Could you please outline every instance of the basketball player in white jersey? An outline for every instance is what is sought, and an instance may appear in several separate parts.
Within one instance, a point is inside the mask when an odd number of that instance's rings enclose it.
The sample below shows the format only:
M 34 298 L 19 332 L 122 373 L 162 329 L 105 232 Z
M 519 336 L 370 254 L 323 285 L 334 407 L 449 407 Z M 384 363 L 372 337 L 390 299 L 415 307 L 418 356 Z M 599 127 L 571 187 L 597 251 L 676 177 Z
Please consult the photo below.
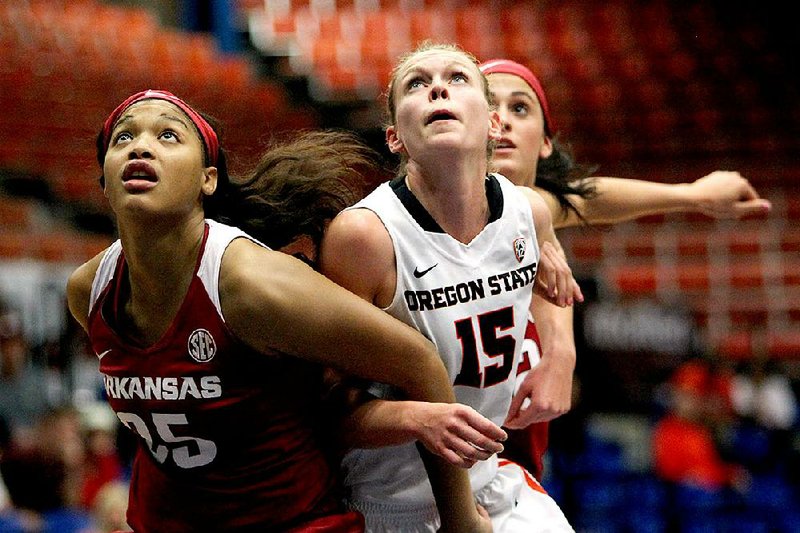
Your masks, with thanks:
M 386 130 L 387 146 L 401 157 L 401 170 L 396 179 L 383 185 L 332 221 L 321 248 L 321 270 L 335 281 L 422 332 L 435 343 L 452 380 L 458 401 L 469 405 L 494 422 L 503 423 L 511 402 L 533 289 L 563 307 L 583 298 L 554 236 L 550 214 L 542 198 L 528 188 L 518 188 L 500 175 L 486 175 L 492 140 L 500 137 L 499 117 L 490 108 L 487 84 L 473 57 L 454 46 L 425 44 L 399 61 L 389 85 L 388 104 L 391 123 Z M 383 399 L 368 401 L 355 410 L 349 424 L 351 444 L 356 446 L 342 461 L 350 506 L 364 513 L 368 532 L 434 532 L 440 526 L 431 487 L 416 449 L 408 440 L 411 434 L 455 463 L 471 454 L 448 446 L 448 435 L 436 431 L 439 419 L 406 420 L 407 411 L 395 408 L 389 399 L 400 399 L 395 390 L 374 384 L 368 391 Z M 523 468 L 493 456 L 473 464 L 469 471 L 475 499 L 489 513 L 495 532 L 573 531 L 556 504 Z M 405 432 L 408 425 L 427 426 L 427 431 Z

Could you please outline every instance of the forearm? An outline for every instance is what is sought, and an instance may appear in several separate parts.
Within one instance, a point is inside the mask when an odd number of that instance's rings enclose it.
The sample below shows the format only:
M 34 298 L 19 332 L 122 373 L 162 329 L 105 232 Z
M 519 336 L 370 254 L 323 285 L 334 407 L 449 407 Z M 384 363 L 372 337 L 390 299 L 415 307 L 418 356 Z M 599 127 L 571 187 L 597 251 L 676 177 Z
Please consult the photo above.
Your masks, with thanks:
M 566 369 L 571 373 L 574 369 L 576 361 L 576 350 L 574 338 L 573 315 L 573 308 L 555 306 L 537 295 L 534 295 L 531 305 L 532 312 L 541 344 L 542 358 L 556 363 Z
M 679 211 L 688 211 L 698 209 L 697 202 L 692 196 L 689 184 L 670 184 L 631 179 L 611 177 L 598 177 L 592 179 L 596 194 L 588 199 L 570 196 L 571 200 L 586 221 L 592 224 L 610 224 L 630 220 L 648 215 Z M 555 224 L 560 227 L 574 225 L 581 222 L 575 217 L 571 217 Z
M 373 448 L 403 444 L 414 441 L 419 437 L 419 433 L 412 423 L 414 402 L 404 401 L 392 401 L 372 398 L 365 402 L 367 393 L 362 393 L 361 398 L 355 402 L 351 402 L 349 413 L 343 419 L 341 429 L 343 443 L 350 448 Z

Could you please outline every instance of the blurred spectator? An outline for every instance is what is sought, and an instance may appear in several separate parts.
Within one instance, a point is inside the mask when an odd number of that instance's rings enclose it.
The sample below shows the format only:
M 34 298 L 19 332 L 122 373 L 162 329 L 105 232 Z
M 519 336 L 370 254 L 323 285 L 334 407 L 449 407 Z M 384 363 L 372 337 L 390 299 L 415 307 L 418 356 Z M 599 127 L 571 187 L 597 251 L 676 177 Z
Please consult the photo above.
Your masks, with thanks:
M 84 436 L 85 448 L 79 498 L 80 505 L 86 509 L 92 509 L 95 504 L 101 490 L 110 483 L 123 480 L 123 466 L 116 447 L 116 436 L 118 424 L 118 419 L 106 402 L 96 402 L 83 407 L 81 414 L 82 428 Z
M 7 449 L 10 443 L 10 431 L 7 423 L 4 418 L 0 415 L 0 463 L 2 463 L 4 453 Z M 8 491 L 2 476 L 2 472 L 0 472 L 0 515 L 11 507 L 11 502 L 8 493 Z
M 115 481 L 106 484 L 101 487 L 94 501 L 92 512 L 95 528 L 98 533 L 107 533 L 113 531 L 126 531 L 130 529 L 126 521 L 126 515 L 128 503 L 128 492 L 129 488 L 127 483 L 120 481 Z
M 0 305 L 0 414 L 9 425 L 12 440 L 29 439 L 33 428 L 39 417 L 49 409 L 47 395 L 46 376 L 42 369 L 33 364 L 31 350 L 24 334 L 20 314 L 16 311 Z
M 11 501 L 13 505 L 17 531 L 56 531 L 63 533 L 82 531 L 89 522 L 89 514 L 78 507 L 83 464 L 85 453 L 78 414 L 72 409 L 60 408 L 43 415 L 32 431 L 32 439 L 13 443 L 0 462 L 0 471 L 6 483 Z
M 765 428 L 772 430 L 789 430 L 796 424 L 798 410 L 797 399 L 792 388 L 792 384 L 785 372 L 781 371 L 778 362 L 763 355 L 758 355 L 745 364 L 742 370 L 733 377 L 731 395 L 734 409 L 739 416 L 752 419 Z
M 719 402 L 710 400 L 715 387 L 708 365 L 698 360 L 694 360 L 685 363 L 674 372 L 669 382 L 670 397 L 667 413 L 656 423 L 653 434 L 653 457 L 656 474 L 668 482 L 690 484 L 713 490 L 739 485 L 746 480 L 746 473 L 741 466 L 725 462 L 719 453 L 709 421 L 712 409 L 719 409 Z

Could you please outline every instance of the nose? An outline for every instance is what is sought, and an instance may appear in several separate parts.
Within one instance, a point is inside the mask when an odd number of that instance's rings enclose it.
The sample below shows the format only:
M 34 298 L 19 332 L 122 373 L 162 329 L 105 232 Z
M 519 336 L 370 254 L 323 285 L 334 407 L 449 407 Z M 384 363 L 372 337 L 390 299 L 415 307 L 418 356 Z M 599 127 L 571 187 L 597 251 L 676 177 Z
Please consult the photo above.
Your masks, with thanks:
M 509 118 L 509 112 L 505 107 L 501 106 L 497 108 L 497 110 L 500 120 L 501 126 L 503 131 L 509 131 L 511 128 L 511 124 Z
M 435 101 L 441 99 L 448 99 L 449 95 L 447 87 L 441 80 L 437 80 L 432 83 L 430 90 L 430 94 L 429 97 L 431 101 Z
M 139 135 L 131 143 L 130 142 L 128 160 L 142 159 L 149 159 L 153 157 L 153 154 L 145 135 Z

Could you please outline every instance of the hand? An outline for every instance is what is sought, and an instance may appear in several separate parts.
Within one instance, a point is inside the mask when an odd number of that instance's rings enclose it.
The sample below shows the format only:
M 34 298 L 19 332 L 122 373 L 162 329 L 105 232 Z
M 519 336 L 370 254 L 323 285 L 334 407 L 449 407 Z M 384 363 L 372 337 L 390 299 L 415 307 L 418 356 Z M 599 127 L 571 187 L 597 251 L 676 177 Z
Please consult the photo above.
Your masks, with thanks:
M 573 276 L 570 268 L 565 258 L 550 241 L 545 241 L 540 248 L 540 258 L 534 286 L 535 293 L 552 303 L 561 307 L 571 306 L 574 301 L 583 302 L 583 296 L 580 288 Z
M 558 365 L 553 362 L 565 360 L 551 355 L 542 359 L 539 364 L 525 374 L 522 383 L 512 400 L 507 417 L 503 426 L 512 429 L 522 429 L 533 423 L 550 421 L 568 412 L 571 407 L 574 363 L 575 359 L 573 352 L 572 359 L 572 365 Z
M 503 451 L 504 447 L 499 441 L 504 441 L 507 437 L 506 432 L 472 408 L 462 404 L 414 402 L 410 415 L 414 420 L 415 434 L 418 440 L 431 452 L 440 456 L 453 465 L 465 468 L 471 467 L 478 461 L 487 459 L 496 453 Z
M 725 171 L 715 171 L 697 180 L 689 185 L 692 196 L 697 203 L 699 211 L 714 218 L 740 218 L 750 215 L 768 213 L 771 208 L 771 204 L 768 200 L 760 198 L 757 192 L 739 172 Z

